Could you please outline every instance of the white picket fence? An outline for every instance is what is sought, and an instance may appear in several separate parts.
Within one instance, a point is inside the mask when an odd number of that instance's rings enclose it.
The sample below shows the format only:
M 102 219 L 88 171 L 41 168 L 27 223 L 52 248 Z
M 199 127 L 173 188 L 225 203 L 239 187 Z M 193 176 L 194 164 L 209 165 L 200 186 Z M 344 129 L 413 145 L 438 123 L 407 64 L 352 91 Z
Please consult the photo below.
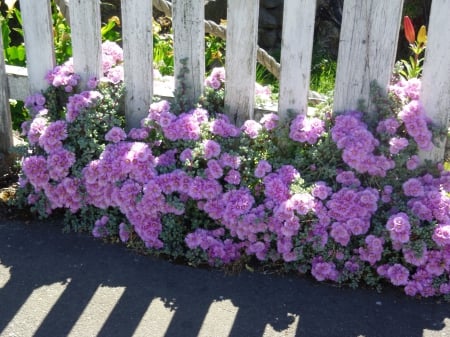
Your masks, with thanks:
M 334 111 L 355 109 L 360 98 L 368 101 L 370 82 L 374 80 L 386 88 L 389 82 L 394 63 L 402 16 L 403 0 L 345 0 L 344 5 L 334 102 Z M 50 0 L 20 0 L 26 44 L 28 77 L 8 75 L 5 70 L 3 57 L 0 57 L 0 152 L 6 152 L 12 143 L 8 98 L 23 98 L 24 93 L 31 93 L 43 90 L 47 86 L 43 76 L 55 66 L 50 9 Z M 228 113 L 238 123 L 253 117 L 259 0 L 228 0 L 226 67 L 227 77 L 225 103 Z M 300 113 L 306 112 L 310 73 L 316 0 L 285 0 L 281 56 L 280 89 L 278 112 L 283 119 L 290 109 Z M 126 118 L 129 126 L 137 125 L 140 119 L 146 115 L 153 96 L 152 47 L 152 2 L 140 0 L 122 0 L 122 19 L 126 97 Z M 447 126 L 450 108 L 450 19 L 450 0 L 433 0 L 428 30 L 428 42 L 422 80 L 422 98 L 426 111 L 433 122 L 442 126 Z M 175 63 L 175 80 L 181 68 L 180 60 L 187 59 L 189 94 L 193 101 L 203 91 L 204 71 L 204 1 L 172 0 L 173 16 Z M 100 0 L 70 0 L 70 20 L 72 32 L 74 67 L 85 82 L 89 76 L 99 76 L 101 67 Z M 443 160 L 445 144 L 441 143 L 431 153 L 422 154 L 424 158 L 436 161 Z

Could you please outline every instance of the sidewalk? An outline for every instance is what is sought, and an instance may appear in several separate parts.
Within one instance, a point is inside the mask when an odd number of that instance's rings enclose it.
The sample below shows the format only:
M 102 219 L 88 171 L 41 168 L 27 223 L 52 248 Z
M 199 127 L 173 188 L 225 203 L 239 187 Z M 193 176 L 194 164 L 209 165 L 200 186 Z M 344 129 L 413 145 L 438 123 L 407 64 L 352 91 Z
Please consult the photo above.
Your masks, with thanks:
M 44 224 L 39 222 L 26 224 L 20 221 L 0 220 L 0 337 L 7 337 L 114 336 L 178 337 L 201 336 L 215 337 L 228 336 L 238 337 L 283 336 L 330 337 L 352 336 L 381 337 L 450 336 L 450 304 L 428 299 L 422 300 L 408 298 L 398 290 L 386 289 L 382 294 L 366 289 L 351 290 L 318 283 L 307 278 L 264 275 L 245 271 L 238 275 L 228 276 L 217 270 L 194 269 L 149 257 L 139 256 L 119 245 L 105 244 L 86 235 L 62 234 L 59 225 L 54 223 Z

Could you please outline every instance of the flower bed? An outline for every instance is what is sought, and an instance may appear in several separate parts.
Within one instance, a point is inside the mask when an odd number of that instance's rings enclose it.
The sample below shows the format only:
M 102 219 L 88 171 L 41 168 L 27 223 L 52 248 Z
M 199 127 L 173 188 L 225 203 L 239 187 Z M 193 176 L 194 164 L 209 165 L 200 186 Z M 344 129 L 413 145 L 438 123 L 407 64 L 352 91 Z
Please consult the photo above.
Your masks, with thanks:
M 90 230 L 94 236 L 117 238 L 131 246 L 176 258 L 181 257 L 191 264 L 207 263 L 216 266 L 239 262 L 258 261 L 264 265 L 310 274 L 319 281 L 330 281 L 356 286 L 362 283 L 377 287 L 386 282 L 403 288 L 407 295 L 448 297 L 450 292 L 450 174 L 442 165 L 420 165 L 417 152 L 429 150 L 434 136 L 419 100 L 420 80 L 401 81 L 390 87 L 390 98 L 383 98 L 374 88 L 374 101 L 378 107 L 378 121 L 369 121 L 361 112 L 353 111 L 335 116 L 326 111 L 315 116 L 294 116 L 292 120 L 280 122 L 275 114 L 266 114 L 260 122 L 249 120 L 238 128 L 221 112 L 220 99 L 225 78 L 222 70 L 215 70 L 206 81 L 207 87 L 203 106 L 180 112 L 167 101 L 154 102 L 140 127 L 125 132 L 121 113 L 121 50 L 110 42 L 104 46 L 104 80 L 89 82 L 90 90 L 76 93 L 77 79 L 69 62 L 50 72 L 47 78 L 51 86 L 45 93 L 32 96 L 26 103 L 34 118 L 23 126 L 29 142 L 29 154 L 23 159 L 20 198 L 45 217 L 56 209 L 66 209 L 66 223 L 74 230 Z

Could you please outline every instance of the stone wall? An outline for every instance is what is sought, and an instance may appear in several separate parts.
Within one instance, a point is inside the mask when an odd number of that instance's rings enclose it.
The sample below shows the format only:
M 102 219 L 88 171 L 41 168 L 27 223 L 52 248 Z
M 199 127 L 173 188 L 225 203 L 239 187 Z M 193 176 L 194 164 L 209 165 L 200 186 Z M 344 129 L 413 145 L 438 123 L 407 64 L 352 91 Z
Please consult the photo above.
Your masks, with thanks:
M 330 49 L 331 53 L 337 55 L 337 48 L 339 41 L 339 31 L 342 13 L 343 0 L 319 0 L 317 4 L 317 9 L 315 30 L 316 34 L 316 41 L 320 41 L 319 48 L 323 48 Z M 284 0 L 260 0 L 259 27 L 258 43 L 262 48 L 275 53 L 279 50 L 281 43 L 283 15 L 283 8 Z M 206 2 L 205 12 L 207 19 L 213 20 L 217 22 L 226 17 L 226 0 L 210 0 Z

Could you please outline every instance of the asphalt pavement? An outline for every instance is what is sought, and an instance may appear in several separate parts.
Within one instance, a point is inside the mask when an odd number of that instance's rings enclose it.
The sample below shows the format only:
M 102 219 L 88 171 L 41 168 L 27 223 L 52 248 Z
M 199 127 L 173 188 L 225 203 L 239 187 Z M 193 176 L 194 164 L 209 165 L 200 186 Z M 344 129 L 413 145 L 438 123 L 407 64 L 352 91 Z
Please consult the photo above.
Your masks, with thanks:
M 309 277 L 268 275 L 245 270 L 235 275 L 228 275 L 219 270 L 197 269 L 153 257 L 138 255 L 122 246 L 103 242 L 85 234 L 61 233 L 62 223 L 55 220 L 44 222 L 0 219 L 0 337 L 7 337 L 114 336 L 179 337 L 199 336 L 218 337 L 224 336 L 243 337 L 301 336 L 310 337 L 343 337 L 350 336 L 381 337 L 450 336 L 450 304 L 431 299 L 409 298 L 397 289 L 387 288 L 381 293 L 368 289 L 339 288 L 329 284 L 320 284 Z

